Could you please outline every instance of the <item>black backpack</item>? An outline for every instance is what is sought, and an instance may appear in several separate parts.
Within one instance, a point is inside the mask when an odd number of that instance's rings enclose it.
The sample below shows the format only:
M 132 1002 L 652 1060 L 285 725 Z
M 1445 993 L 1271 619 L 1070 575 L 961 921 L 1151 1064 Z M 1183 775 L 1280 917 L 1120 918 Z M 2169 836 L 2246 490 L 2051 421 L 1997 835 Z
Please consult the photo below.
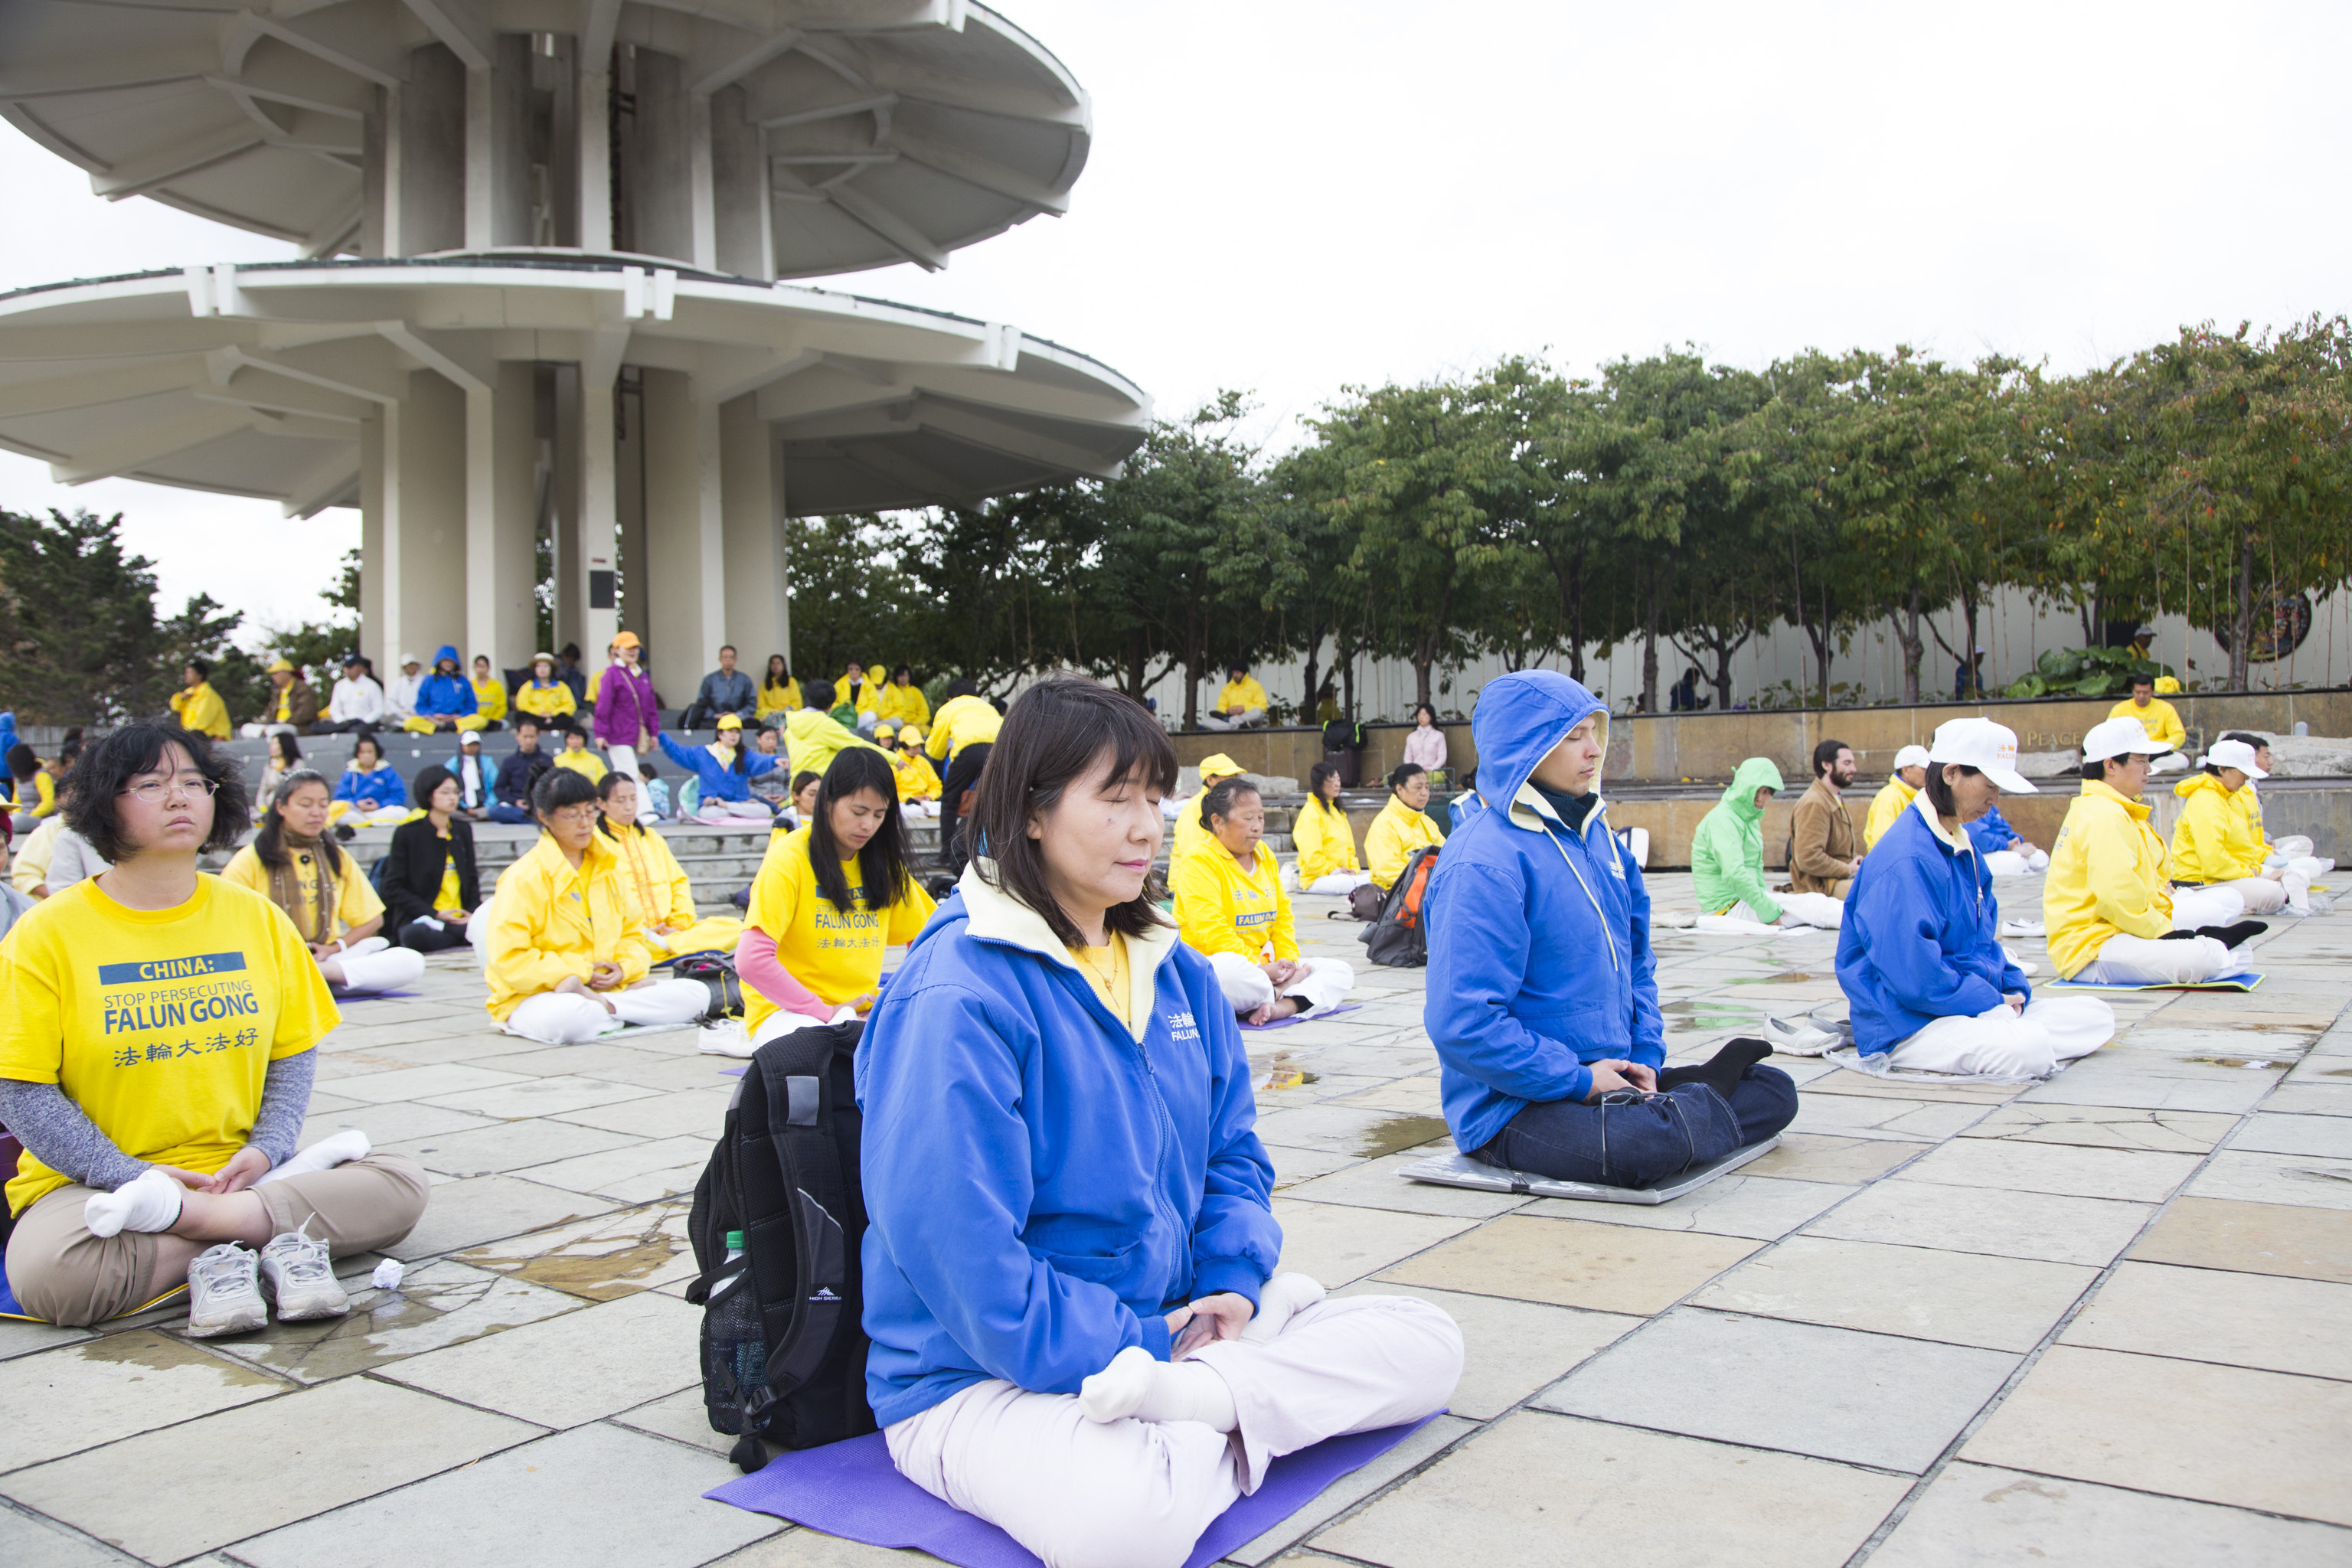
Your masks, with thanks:
M 1428 883 L 1435 869 L 1440 846 L 1426 846 L 1414 851 L 1388 891 L 1377 919 L 1358 935 L 1372 963 L 1391 967 L 1420 967 L 1427 965 L 1426 919 Z
M 674 978 L 699 981 L 709 991 L 710 1000 L 706 1016 L 711 1019 L 745 1016 L 744 995 L 732 954 L 715 951 L 688 953 L 666 962 Z
M 713 1430 L 740 1436 L 730 1457 L 747 1474 L 766 1464 L 763 1441 L 798 1450 L 872 1433 L 877 1427 L 866 1398 L 866 1338 L 861 1328 L 860 1245 L 866 1220 L 858 1173 L 862 1118 L 854 1094 L 853 1055 L 864 1025 L 849 1023 L 801 1029 L 761 1047 L 749 1062 L 692 1203 L 688 1231 L 699 1272 L 685 1299 L 704 1308 L 700 1359 L 707 1411 Z M 740 1232 L 743 1251 L 730 1258 L 729 1233 Z

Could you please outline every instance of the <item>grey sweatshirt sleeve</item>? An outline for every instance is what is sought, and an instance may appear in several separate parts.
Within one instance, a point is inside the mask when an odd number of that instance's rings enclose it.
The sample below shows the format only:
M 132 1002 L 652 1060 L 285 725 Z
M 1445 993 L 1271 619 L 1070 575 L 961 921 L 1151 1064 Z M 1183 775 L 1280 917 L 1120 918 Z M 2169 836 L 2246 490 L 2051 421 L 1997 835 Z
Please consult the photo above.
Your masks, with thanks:
M 0 1121 L 42 1163 L 81 1185 L 110 1192 L 135 1179 L 148 1164 L 129 1157 L 106 1136 L 57 1084 L 0 1079 Z
M 270 1062 L 267 1070 L 262 1099 L 248 1142 L 269 1158 L 273 1169 L 295 1154 L 310 1099 L 317 1068 L 317 1052 L 312 1049 Z

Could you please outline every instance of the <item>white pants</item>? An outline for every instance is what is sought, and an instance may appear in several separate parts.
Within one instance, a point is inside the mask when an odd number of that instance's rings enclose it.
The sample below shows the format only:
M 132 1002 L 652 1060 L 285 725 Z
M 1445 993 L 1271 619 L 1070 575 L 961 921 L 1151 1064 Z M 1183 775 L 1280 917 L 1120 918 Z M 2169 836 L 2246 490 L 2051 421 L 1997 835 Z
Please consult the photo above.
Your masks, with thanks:
M 349 808 L 340 820 L 340 825 L 358 826 L 398 826 L 407 820 L 412 808 L 404 805 L 393 805 L 379 807 L 373 811 L 362 812 L 354 806 Z
M 1074 1394 L 1028 1393 L 1003 1380 L 984 1381 L 886 1429 L 886 1441 L 897 1469 L 931 1495 L 1002 1528 L 1051 1568 L 1179 1568 L 1203 1531 L 1244 1493 L 1255 1491 L 1270 1460 L 1330 1437 L 1415 1421 L 1440 1409 L 1454 1391 L 1465 1356 L 1460 1331 L 1442 1310 L 1409 1298 L 1368 1296 L 1324 1300 L 1299 1312 L 1270 1341 L 1220 1341 L 1193 1353 L 1231 1385 L 1239 1425 L 1231 1437 L 1196 1422 L 1090 1421 Z
M 909 818 L 927 820 L 936 818 L 940 811 L 940 802 L 929 799 L 901 800 L 900 804 L 902 815 Z
M 296 727 L 290 723 L 272 722 L 247 722 L 239 727 L 239 734 L 243 739 L 262 738 L 271 733 L 298 734 Z
M 2033 847 L 2028 852 L 2003 850 L 1988 852 L 1984 857 L 1984 862 L 1990 874 L 1995 878 L 2018 876 L 2046 869 L 2050 860 L 2047 852 Z
M 2149 764 L 2149 770 L 2152 773 L 2182 771 L 2189 766 L 2189 757 L 2184 752 L 2175 751 L 2154 758 Z
M 2309 878 L 2297 871 L 2287 868 L 2276 881 L 2266 877 L 2243 879 L 2206 885 L 2209 890 L 2232 893 L 2242 899 L 2245 915 L 2255 916 L 2273 914 L 2290 905 L 2298 910 L 2308 910 Z
M 1353 969 L 1343 961 L 1333 959 L 1305 960 L 1305 977 L 1292 980 L 1278 994 L 1296 996 L 1302 1004 L 1297 1016 L 1305 1016 L 1328 1010 L 1342 1002 L 1353 986 Z M 1212 965 L 1223 992 L 1238 1015 L 1245 1015 L 1277 999 L 1277 990 L 1260 966 L 1230 952 L 1209 955 Z
M 2210 925 L 2228 926 L 2241 920 L 2246 912 L 2246 900 L 2227 887 L 2176 887 L 2172 893 L 2173 913 L 2172 929 L 2176 931 L 2195 931 Z
M 768 805 L 756 800 L 729 801 L 706 798 L 699 803 L 698 816 L 706 820 L 724 820 L 743 819 L 762 822 L 771 822 L 774 814 Z
M 550 1045 L 579 1044 L 631 1025 L 677 1026 L 700 1018 L 709 1005 L 709 991 L 698 981 L 667 979 L 601 994 L 614 1009 L 609 1014 L 598 1000 L 574 994 L 548 992 L 530 996 L 517 1005 L 505 1022 L 512 1033 Z
M 750 1037 L 754 1047 L 802 1028 L 856 1020 L 859 1016 L 856 1008 L 845 1005 L 835 1009 L 830 1017 L 815 1016 L 780 1007 L 764 1019 L 757 1033 Z
M 1726 918 L 1741 918 L 1761 925 L 1808 926 L 1835 930 L 1842 926 L 1843 905 L 1840 900 L 1825 894 L 1791 892 L 1774 896 L 1784 913 L 1779 922 L 1769 921 L 1744 901 L 1734 906 Z
M 1212 713 L 1202 715 L 1200 721 L 1204 730 L 1229 731 L 1265 724 L 1266 714 L 1263 709 L 1249 709 L 1231 717 L 1223 717 Z
M 2307 879 L 2315 879 L 2336 868 L 2334 858 L 2316 857 L 2314 841 L 2308 836 L 2290 835 L 2272 841 L 2265 861 L 2265 869 L 2284 868 L 2301 872 Z
M 379 935 L 354 942 L 330 961 L 338 964 L 344 974 L 343 988 L 353 993 L 372 994 L 397 989 L 420 979 L 425 970 L 425 956 L 419 952 L 394 945 Z
M 1328 896 L 1348 896 L 1357 888 L 1370 885 L 1371 879 L 1369 872 L 1360 871 L 1338 871 L 1328 873 L 1304 887 L 1302 890 L 1310 893 Z
M 2168 940 L 2149 940 L 2119 933 L 2103 943 L 2096 957 L 2071 978 L 2093 983 L 2124 984 L 2179 984 L 2228 978 L 2248 973 L 2252 965 L 2242 951 L 2226 948 L 2220 941 L 2205 937 Z
M 1897 1068 L 1958 1074 L 2045 1079 L 2063 1064 L 2092 1052 L 2115 1036 L 2115 1017 L 2110 1005 L 2095 997 L 2042 997 L 2030 1002 L 2021 1016 L 2004 1004 L 1979 1015 L 1940 1017 L 1891 1049 L 1887 1061 Z

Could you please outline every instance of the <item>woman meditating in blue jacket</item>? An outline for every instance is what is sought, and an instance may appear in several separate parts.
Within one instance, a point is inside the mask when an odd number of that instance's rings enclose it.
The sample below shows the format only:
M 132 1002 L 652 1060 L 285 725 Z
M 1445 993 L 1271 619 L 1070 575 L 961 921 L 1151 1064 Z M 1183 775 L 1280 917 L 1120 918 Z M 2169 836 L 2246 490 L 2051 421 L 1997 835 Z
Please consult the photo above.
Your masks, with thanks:
M 1251 1070 L 1229 1005 L 1207 961 L 1178 943 L 1150 885 L 1177 763 L 1163 730 L 1130 698 L 1087 682 L 1057 679 L 1030 689 L 1005 714 L 970 821 L 982 849 L 885 987 L 857 1051 L 864 1192 L 871 1223 L 863 1241 L 868 1397 L 898 1470 L 936 1497 L 996 1524 L 1050 1565 L 1178 1565 L 1215 1516 L 1259 1484 L 1271 1459 L 1337 1435 L 1414 1421 L 1444 1407 L 1462 1369 L 1462 1339 L 1450 1317 L 1420 1300 L 1378 1296 L 1330 1300 L 1304 1275 L 1274 1273 L 1283 1241 L 1268 1201 L 1274 1173 L 1255 1132 Z
M 1598 784 L 1606 742 L 1607 709 L 1580 684 L 1552 670 L 1509 673 L 1486 687 L 1472 719 L 1480 792 L 1487 805 L 1448 841 L 1429 890 L 1426 1027 L 1441 1058 L 1443 1106 L 1458 1148 L 1478 1162 L 1549 1178 L 1644 1187 L 1780 1132 L 1798 1109 L 1794 1085 L 1784 1072 L 1756 1065 L 1770 1049 L 1762 1040 L 1734 1040 L 1706 1065 L 1665 1069 L 1647 895 L 1639 866 L 1612 837 Z

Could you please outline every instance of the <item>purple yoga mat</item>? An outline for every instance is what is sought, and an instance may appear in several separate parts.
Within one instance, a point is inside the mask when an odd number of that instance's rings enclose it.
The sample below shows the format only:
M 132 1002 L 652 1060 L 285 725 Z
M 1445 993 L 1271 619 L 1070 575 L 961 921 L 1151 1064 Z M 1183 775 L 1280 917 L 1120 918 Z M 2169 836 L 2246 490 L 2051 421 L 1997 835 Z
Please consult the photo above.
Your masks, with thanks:
M 1310 1017 L 1296 1015 L 1262 1025 L 1240 1024 L 1241 1028 L 1254 1030 L 1268 1030 L 1287 1027 L 1297 1024 L 1322 1021 L 1362 1009 L 1360 1005 L 1350 1005 L 1338 1006 Z
M 1039 1559 L 995 1526 L 932 1497 L 894 1469 L 880 1433 L 813 1449 L 782 1454 L 759 1471 L 730 1481 L 703 1494 L 705 1498 L 794 1521 L 823 1532 L 887 1549 L 917 1549 L 964 1568 L 1043 1568 Z M 1240 1499 L 1204 1531 L 1185 1568 L 1201 1568 L 1272 1529 L 1341 1478 L 1372 1460 L 1416 1431 L 1430 1419 L 1335 1438 L 1273 1461 L 1257 1493 Z

